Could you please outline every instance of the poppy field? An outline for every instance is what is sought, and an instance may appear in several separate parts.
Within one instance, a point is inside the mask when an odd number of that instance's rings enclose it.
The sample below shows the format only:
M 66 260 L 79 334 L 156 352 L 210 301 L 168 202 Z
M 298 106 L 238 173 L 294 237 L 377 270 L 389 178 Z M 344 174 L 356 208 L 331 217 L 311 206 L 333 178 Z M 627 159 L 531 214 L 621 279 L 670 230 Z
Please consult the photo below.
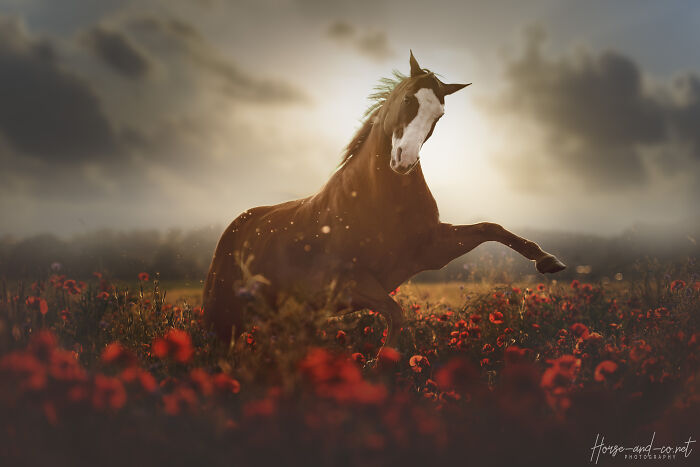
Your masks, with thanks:
M 430 287 L 403 286 L 392 293 L 406 315 L 398 349 L 382 348 L 386 322 L 371 310 L 339 317 L 289 298 L 270 309 L 251 294 L 249 310 L 255 324 L 226 347 L 203 325 L 201 309 L 180 299 L 170 300 L 156 278 L 144 271 L 130 284 L 121 284 L 98 272 L 83 282 L 60 274 L 32 283 L 0 283 L 0 457 L 5 465 L 343 465 L 625 465 L 640 462 L 689 465 L 696 461 L 700 410 L 700 281 L 691 265 L 653 281 L 647 279 L 615 284 L 579 281 L 480 285 L 476 291 L 465 282 L 449 300 Z M 596 459 L 591 454 L 598 435 L 613 444 L 646 446 L 653 433 L 655 446 L 672 448 L 650 452 L 652 457 L 624 458 L 634 451 L 603 450 Z

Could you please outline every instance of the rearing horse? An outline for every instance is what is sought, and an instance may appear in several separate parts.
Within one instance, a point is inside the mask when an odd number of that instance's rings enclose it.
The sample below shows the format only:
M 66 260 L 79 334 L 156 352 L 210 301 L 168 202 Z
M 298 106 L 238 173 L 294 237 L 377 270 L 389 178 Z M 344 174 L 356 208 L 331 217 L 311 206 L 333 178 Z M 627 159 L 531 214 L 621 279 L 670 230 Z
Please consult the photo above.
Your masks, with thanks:
M 444 113 L 444 98 L 468 85 L 442 83 L 433 72 L 421 68 L 411 52 L 410 59 L 410 77 L 397 76 L 397 81 L 384 80 L 386 87 L 373 96 L 377 102 L 347 148 L 341 165 L 319 192 L 313 196 L 272 206 L 256 207 L 245 212 L 235 219 L 223 233 L 216 248 L 204 288 L 203 303 L 205 317 L 220 338 L 227 342 L 246 325 L 243 312 L 247 298 L 240 288 L 246 274 L 258 274 L 266 278 L 260 292 L 273 305 L 279 293 L 301 293 L 311 298 L 333 286 L 343 286 L 336 308 L 345 312 L 370 309 L 380 313 L 388 323 L 386 346 L 396 347 L 402 322 L 402 310 L 388 293 L 420 271 L 440 268 L 484 242 L 497 240 L 534 262 L 540 273 L 553 273 L 564 269 L 565 265 L 533 242 L 515 235 L 497 224 L 452 225 L 440 222 L 437 205 L 424 179 L 419 160 L 419 151 Z

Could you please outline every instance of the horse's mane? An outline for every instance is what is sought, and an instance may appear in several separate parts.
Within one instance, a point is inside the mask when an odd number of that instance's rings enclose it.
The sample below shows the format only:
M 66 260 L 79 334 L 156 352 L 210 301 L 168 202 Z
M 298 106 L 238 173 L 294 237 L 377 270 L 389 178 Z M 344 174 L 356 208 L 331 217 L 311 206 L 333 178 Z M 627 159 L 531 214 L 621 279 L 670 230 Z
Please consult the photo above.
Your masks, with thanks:
M 393 70 L 392 77 L 385 77 L 380 79 L 379 84 L 375 86 L 374 91 L 368 98 L 370 104 L 362 116 L 364 120 L 362 125 L 355 134 L 343 153 L 340 165 L 344 164 L 350 157 L 358 152 L 370 133 L 374 122 L 374 118 L 380 109 L 394 89 L 408 77 L 397 70 Z

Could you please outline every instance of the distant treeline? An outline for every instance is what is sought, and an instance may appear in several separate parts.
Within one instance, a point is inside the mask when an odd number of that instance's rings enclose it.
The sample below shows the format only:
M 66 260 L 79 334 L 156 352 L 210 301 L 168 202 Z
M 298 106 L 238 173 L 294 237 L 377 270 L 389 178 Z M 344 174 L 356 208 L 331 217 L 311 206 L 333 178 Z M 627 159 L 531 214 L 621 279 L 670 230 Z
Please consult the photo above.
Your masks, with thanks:
M 214 248 L 222 230 L 219 226 L 188 231 L 174 230 L 163 232 L 152 230 L 124 232 L 103 230 L 77 235 L 66 239 L 48 233 L 22 238 L 7 236 L 0 238 L 0 276 L 10 280 L 46 278 L 56 271 L 76 279 L 87 279 L 94 272 L 100 272 L 114 279 L 134 280 L 140 272 L 158 273 L 162 280 L 198 282 L 205 278 Z M 620 235 L 609 237 L 547 231 L 524 230 L 518 233 L 538 243 L 545 249 L 561 258 L 570 268 L 556 276 L 567 280 L 574 278 L 593 280 L 622 278 L 627 279 L 637 278 L 656 263 L 673 268 L 698 268 L 694 263 L 700 252 L 697 242 L 700 238 L 700 220 L 663 227 L 639 226 L 629 229 Z M 419 281 L 439 281 L 454 280 L 511 282 L 536 273 L 534 265 L 502 245 L 489 242 L 460 258 L 441 270 L 424 272 L 415 278 Z

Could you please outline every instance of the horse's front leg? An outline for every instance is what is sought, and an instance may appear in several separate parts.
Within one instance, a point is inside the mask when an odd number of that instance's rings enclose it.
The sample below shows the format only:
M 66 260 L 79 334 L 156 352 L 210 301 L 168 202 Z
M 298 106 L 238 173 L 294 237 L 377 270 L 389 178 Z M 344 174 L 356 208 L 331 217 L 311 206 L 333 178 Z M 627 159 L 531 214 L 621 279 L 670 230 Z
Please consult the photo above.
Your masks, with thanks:
M 542 273 L 554 273 L 563 270 L 566 266 L 554 256 L 544 251 L 535 243 L 516 235 L 497 224 L 491 223 L 479 223 L 471 225 L 462 225 L 440 224 L 431 243 L 430 247 L 426 249 L 426 261 L 433 268 L 440 268 L 456 258 L 470 251 L 480 244 L 489 241 L 496 241 L 505 245 L 516 251 L 528 259 L 535 261 L 537 270 Z

